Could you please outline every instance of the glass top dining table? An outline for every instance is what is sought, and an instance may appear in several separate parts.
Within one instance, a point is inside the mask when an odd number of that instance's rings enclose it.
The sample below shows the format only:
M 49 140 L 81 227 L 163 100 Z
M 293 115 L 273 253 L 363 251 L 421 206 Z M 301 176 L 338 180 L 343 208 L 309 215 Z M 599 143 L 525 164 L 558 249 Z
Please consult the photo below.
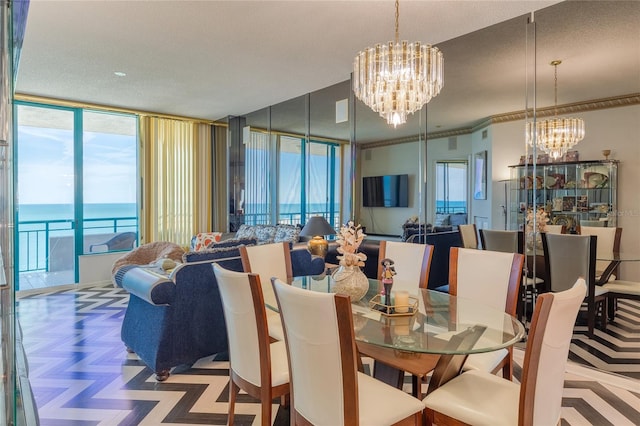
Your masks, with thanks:
M 359 301 L 352 303 L 353 318 L 356 341 L 389 348 L 402 352 L 426 353 L 446 355 L 453 355 L 486 352 L 508 347 L 521 340 L 525 334 L 524 326 L 515 318 L 501 310 L 489 306 L 474 300 L 466 299 L 427 289 L 418 289 L 410 298 L 411 313 L 399 315 L 388 315 L 375 308 L 380 308 L 380 304 L 369 304 L 379 293 L 380 281 L 369 279 L 369 292 Z M 334 281 L 329 275 L 296 277 L 290 282 L 295 287 L 321 292 L 332 292 Z M 269 307 L 276 311 L 278 307 Z

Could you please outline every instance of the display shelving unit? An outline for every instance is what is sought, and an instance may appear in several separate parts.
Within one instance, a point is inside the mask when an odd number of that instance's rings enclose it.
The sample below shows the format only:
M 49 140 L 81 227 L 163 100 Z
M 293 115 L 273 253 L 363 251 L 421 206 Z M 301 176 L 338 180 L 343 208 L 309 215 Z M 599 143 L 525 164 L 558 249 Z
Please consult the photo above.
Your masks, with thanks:
M 600 225 L 615 227 L 617 223 L 617 173 L 619 162 L 615 160 L 605 160 L 601 161 L 584 161 L 537 164 L 534 169 L 533 164 L 510 166 L 511 171 L 509 185 L 509 229 L 523 229 L 527 210 L 535 204 L 537 208 L 544 208 L 549 215 L 549 224 L 564 224 L 568 232 L 573 233 L 578 226 Z

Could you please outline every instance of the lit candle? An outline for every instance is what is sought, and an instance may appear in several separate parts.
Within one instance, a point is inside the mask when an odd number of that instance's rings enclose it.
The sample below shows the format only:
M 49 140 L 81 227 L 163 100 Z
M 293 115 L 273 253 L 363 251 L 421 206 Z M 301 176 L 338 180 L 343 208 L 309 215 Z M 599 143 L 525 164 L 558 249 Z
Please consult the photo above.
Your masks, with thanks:
M 408 291 L 395 291 L 395 298 L 394 305 L 396 313 L 405 313 L 409 311 L 409 295 Z

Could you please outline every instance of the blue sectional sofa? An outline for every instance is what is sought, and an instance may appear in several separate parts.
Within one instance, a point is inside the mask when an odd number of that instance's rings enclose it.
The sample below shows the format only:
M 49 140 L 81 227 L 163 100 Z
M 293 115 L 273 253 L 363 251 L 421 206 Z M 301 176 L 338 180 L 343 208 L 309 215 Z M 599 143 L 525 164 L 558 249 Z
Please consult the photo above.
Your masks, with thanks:
M 239 245 L 248 241 L 233 241 L 213 249 L 187 253 L 183 257 L 184 262 L 167 274 L 160 265 L 127 265 L 116 271 L 115 282 L 130 293 L 130 300 L 122 323 L 121 337 L 128 350 L 136 353 L 143 362 L 156 373 L 156 380 L 163 381 L 168 377 L 171 368 L 185 364 L 190 365 L 202 357 L 214 356 L 218 359 L 227 359 L 227 336 L 220 296 L 212 266 L 215 261 L 227 269 L 243 271 L 239 251 Z M 324 273 L 325 267 L 323 259 L 311 256 L 305 247 L 295 247 L 291 252 L 293 275 L 318 275 Z

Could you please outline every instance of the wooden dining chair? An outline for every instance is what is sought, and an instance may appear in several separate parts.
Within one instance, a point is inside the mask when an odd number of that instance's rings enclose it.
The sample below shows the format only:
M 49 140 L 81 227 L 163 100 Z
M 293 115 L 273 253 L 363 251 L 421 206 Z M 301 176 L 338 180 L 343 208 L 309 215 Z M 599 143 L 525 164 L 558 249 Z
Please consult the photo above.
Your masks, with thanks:
M 230 381 L 229 394 L 228 425 L 233 425 L 235 404 L 239 388 L 253 397 L 261 400 L 261 424 L 265 426 L 272 424 L 272 406 L 274 398 L 289 395 L 289 370 L 285 343 L 282 341 L 270 342 L 267 326 L 267 318 L 260 277 L 256 274 L 243 273 L 227 270 L 214 263 L 213 267 L 221 297 L 229 344 Z
M 617 309 L 617 300 L 618 298 L 613 290 L 622 290 L 629 289 L 628 285 L 620 287 L 620 285 L 612 283 L 619 278 L 619 267 L 617 266 L 613 269 L 610 275 L 603 277 L 605 271 L 611 263 L 611 261 L 602 259 L 609 259 L 613 258 L 614 253 L 619 253 L 622 228 L 618 227 L 605 227 L 579 226 L 580 235 L 594 235 L 597 237 L 596 260 L 596 280 L 597 284 L 602 285 L 607 292 L 607 303 L 608 317 L 613 318 Z M 612 282 L 611 287 L 605 284 Z
M 548 293 L 541 295 L 534 311 L 525 352 L 521 385 L 481 371 L 468 371 L 437 388 L 424 399 L 426 424 L 451 425 L 473 424 L 478 425 L 560 425 L 562 397 L 567 359 L 574 325 L 580 306 L 586 294 L 586 282 L 582 279 L 578 279 L 571 289 L 558 293 Z
M 251 246 L 240 246 L 240 253 L 244 272 L 251 272 L 259 275 L 262 285 L 262 289 L 265 303 L 271 306 L 276 306 L 276 301 L 271 284 L 271 277 L 276 277 L 286 282 L 290 282 L 292 278 L 292 266 L 290 250 L 290 245 L 286 242 L 280 243 L 266 244 Z M 283 341 L 284 337 L 280 317 L 275 311 L 268 311 L 267 316 L 269 334 L 272 338 Z
M 509 253 L 486 250 L 477 250 L 453 247 L 451 251 L 450 262 L 450 295 L 475 300 L 480 303 L 500 309 L 512 316 L 516 315 L 517 300 L 522 274 L 524 259 L 524 255 L 517 253 Z M 465 370 L 473 369 L 496 373 L 501 370 L 504 378 L 511 380 L 513 371 L 512 348 L 469 355 L 464 365 Z
M 607 260 L 597 260 L 600 259 L 612 258 L 614 253 L 620 252 L 620 244 L 622 228 L 618 227 L 602 227 L 580 226 L 580 235 L 593 235 L 597 237 L 596 260 L 596 280 L 601 284 L 603 284 L 600 279 L 602 274 L 611 262 Z M 604 282 L 615 280 L 620 275 L 616 267 L 613 272 L 613 274 Z
M 289 361 L 291 384 L 290 413 L 292 425 L 421 425 L 424 406 L 420 400 L 402 391 L 373 378 L 359 371 L 359 356 L 356 348 L 350 298 L 343 294 L 322 293 L 296 288 L 276 278 L 272 280 L 281 315 Z
M 566 232 L 566 225 L 561 225 L 545 224 L 545 230 L 544 232 L 556 234 L 565 234 Z
M 392 291 L 402 290 L 408 291 L 410 295 L 418 296 L 420 287 L 426 289 L 429 275 L 434 246 L 427 244 L 417 244 L 387 241 L 382 240 L 379 245 L 379 259 L 389 258 L 394 260 L 396 273 L 393 284 Z M 436 366 L 439 356 L 431 354 L 419 354 L 409 357 L 392 349 L 386 348 L 363 342 L 357 342 L 358 349 L 361 354 L 374 359 L 374 377 L 395 375 L 394 380 L 401 389 L 405 372 L 412 374 L 412 394 L 417 397 L 421 396 L 421 386 L 423 381 Z M 382 265 L 380 264 L 378 272 L 378 279 L 382 278 Z
M 525 243 L 523 231 L 507 230 L 493 230 L 481 229 L 479 232 L 481 241 L 481 245 L 483 249 L 494 251 L 525 254 L 524 247 Z M 532 307 L 535 307 L 535 302 L 539 291 L 538 288 L 544 283 L 543 279 L 536 275 L 529 276 L 529 271 L 526 263 L 523 272 L 521 298 L 521 307 L 518 311 L 519 318 L 526 320 L 528 300 L 530 299 Z
M 606 330 L 606 296 L 607 290 L 596 283 L 596 265 L 597 237 L 590 235 L 556 234 L 550 234 L 542 233 L 542 238 L 546 272 L 549 283 L 549 288 L 551 292 L 563 291 L 570 287 L 577 276 L 584 277 L 588 288 L 586 299 L 587 309 L 587 324 L 589 337 L 593 336 L 596 320 L 599 315 L 602 330 Z
M 463 225 L 458 225 L 458 229 L 462 240 L 462 247 L 466 248 L 477 249 L 478 245 L 477 229 L 475 224 L 461 224 Z

